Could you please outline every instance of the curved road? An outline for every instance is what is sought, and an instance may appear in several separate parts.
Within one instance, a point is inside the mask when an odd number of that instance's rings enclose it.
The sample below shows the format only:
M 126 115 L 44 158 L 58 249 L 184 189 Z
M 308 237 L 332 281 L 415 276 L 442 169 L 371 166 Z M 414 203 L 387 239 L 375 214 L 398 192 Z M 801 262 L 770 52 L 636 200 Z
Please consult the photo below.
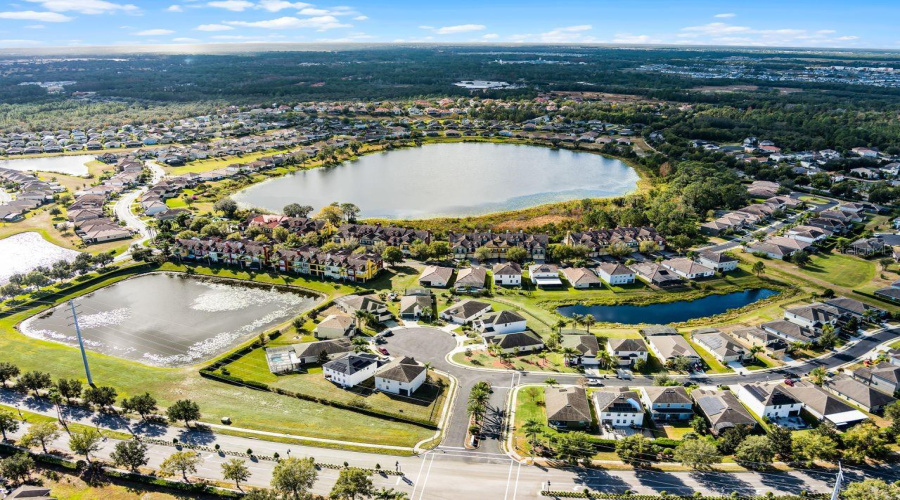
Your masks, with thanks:
M 141 245 L 155 236 L 155 231 L 151 228 L 137 215 L 132 212 L 131 207 L 140 196 L 147 192 L 148 186 L 143 186 L 135 190 L 123 194 L 115 203 L 113 209 L 118 220 L 125 222 L 126 226 L 139 232 L 141 236 L 140 239 L 132 243 L 132 245 Z M 150 162 L 145 162 L 145 164 L 152 173 L 152 178 L 149 185 L 155 185 L 165 177 L 165 171 L 157 164 Z M 130 258 L 131 248 L 129 244 L 129 248 L 124 252 L 116 257 L 115 261 L 118 262 Z

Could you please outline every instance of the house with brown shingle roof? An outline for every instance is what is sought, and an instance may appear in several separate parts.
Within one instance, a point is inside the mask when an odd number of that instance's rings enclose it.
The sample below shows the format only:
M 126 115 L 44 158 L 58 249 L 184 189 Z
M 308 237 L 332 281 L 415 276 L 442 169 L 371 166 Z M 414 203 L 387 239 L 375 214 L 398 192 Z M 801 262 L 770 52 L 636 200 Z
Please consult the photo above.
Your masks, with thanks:
M 546 387 L 545 392 L 545 407 L 549 427 L 560 430 L 583 429 L 589 427 L 592 421 L 590 407 L 585 390 L 579 387 Z

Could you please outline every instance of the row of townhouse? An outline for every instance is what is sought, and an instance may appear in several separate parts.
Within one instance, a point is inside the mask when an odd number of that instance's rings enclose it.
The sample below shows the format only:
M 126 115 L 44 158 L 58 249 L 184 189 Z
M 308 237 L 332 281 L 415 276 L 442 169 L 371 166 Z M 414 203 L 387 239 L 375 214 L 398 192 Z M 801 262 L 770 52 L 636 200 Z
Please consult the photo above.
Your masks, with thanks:
M 270 269 L 280 272 L 301 274 L 320 278 L 354 282 L 367 282 L 376 276 L 384 266 L 380 256 L 368 253 L 355 254 L 348 250 L 338 250 L 327 252 L 312 246 L 305 246 L 297 248 L 276 248 L 269 244 L 246 239 L 238 240 L 229 240 L 216 237 L 202 237 L 204 238 L 177 239 L 173 249 L 174 255 L 181 260 L 205 261 L 210 264 L 218 264 L 253 269 Z
M 746 229 L 770 220 L 775 213 L 782 210 L 798 207 L 802 202 L 791 197 L 774 195 L 769 197 L 762 203 L 752 204 L 737 210 L 725 213 L 712 221 L 701 224 L 700 231 L 705 234 L 715 236 L 725 231 Z
M 634 251 L 639 251 L 641 244 L 645 242 L 652 242 L 652 251 L 660 251 L 665 249 L 666 241 L 654 227 L 619 227 L 612 229 L 589 230 L 581 232 L 568 232 L 563 240 L 563 245 L 574 246 L 585 246 L 589 249 L 588 257 L 596 257 L 608 254 L 610 247 L 614 245 L 623 244 Z
M 5 203 L 0 202 L 0 221 L 11 222 L 21 220 L 29 210 L 33 210 L 53 200 L 55 194 L 65 190 L 57 183 L 42 181 L 32 174 L 10 169 L 0 168 L 0 186 L 5 186 L 16 196 Z

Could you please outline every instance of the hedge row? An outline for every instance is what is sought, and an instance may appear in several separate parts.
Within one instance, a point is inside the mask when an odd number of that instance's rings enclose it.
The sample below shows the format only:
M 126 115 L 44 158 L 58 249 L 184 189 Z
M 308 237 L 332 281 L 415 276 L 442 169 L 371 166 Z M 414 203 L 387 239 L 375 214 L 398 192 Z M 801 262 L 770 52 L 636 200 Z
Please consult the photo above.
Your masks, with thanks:
M 735 494 L 724 496 L 689 495 L 683 496 L 670 494 L 664 495 L 633 494 L 625 493 L 619 494 L 598 492 L 570 491 L 541 491 L 541 496 L 561 498 L 589 498 L 599 500 L 713 500 L 810 500 L 828 499 L 830 495 L 819 493 L 805 493 L 798 495 L 769 496 L 763 495 L 743 495 Z
M 231 375 L 225 375 L 204 369 L 200 371 L 201 376 L 230 384 L 249 387 L 258 390 L 273 392 L 277 394 L 350 411 L 377 418 L 407 423 L 433 430 L 437 430 L 438 426 L 429 420 L 399 415 L 367 408 L 363 408 L 350 404 L 286 390 L 279 388 L 273 388 L 261 382 L 247 381 Z
M 185 493 L 213 495 L 224 498 L 241 498 L 242 494 L 203 483 L 189 483 L 168 480 L 160 477 L 122 471 L 106 466 L 102 466 L 103 473 L 108 476 L 134 482 L 163 487 Z M 5 443 L 0 443 L 0 449 L 5 454 L 11 455 L 25 452 L 37 462 L 61 467 L 76 472 L 87 464 L 83 461 L 73 461 L 52 455 L 34 453 L 29 450 Z
M 210 371 L 214 371 L 234 361 L 235 359 L 245 355 L 256 349 L 265 346 L 257 339 L 247 345 L 226 353 L 211 361 L 210 364 L 200 369 L 201 373 L 205 370 Z M 267 335 L 271 341 L 278 338 L 283 334 L 280 330 L 276 330 Z

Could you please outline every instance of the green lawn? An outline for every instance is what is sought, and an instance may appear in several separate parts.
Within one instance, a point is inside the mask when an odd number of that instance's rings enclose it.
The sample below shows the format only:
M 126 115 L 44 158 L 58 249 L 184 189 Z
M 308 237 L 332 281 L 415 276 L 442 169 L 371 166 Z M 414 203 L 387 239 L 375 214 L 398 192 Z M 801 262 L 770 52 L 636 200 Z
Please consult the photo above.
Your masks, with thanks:
M 830 202 L 825 199 L 818 197 L 810 195 L 801 195 L 798 200 L 814 204 L 826 204 Z
M 465 352 L 455 353 L 452 358 L 455 362 L 468 366 L 501 369 L 555 372 L 572 373 L 581 373 L 576 368 L 565 366 L 563 357 L 560 353 L 552 352 L 545 352 L 546 358 L 542 359 L 536 354 L 529 354 L 511 358 L 504 363 L 499 357 L 490 356 L 484 349 L 472 349 L 472 357 L 466 357 Z
M 223 416 L 229 416 L 236 427 L 313 437 L 400 446 L 412 446 L 433 433 L 422 427 L 367 416 L 354 412 L 262 391 L 229 385 L 199 377 L 198 367 L 160 368 L 97 353 L 89 352 L 88 357 L 96 384 L 114 386 L 122 398 L 148 391 L 156 397 L 163 408 L 186 396 L 199 404 L 205 422 L 218 423 Z M 0 351 L 4 352 L 3 359 L 20 367 L 21 371 L 38 370 L 49 372 L 53 378 L 67 377 L 84 378 L 81 358 L 77 349 L 52 342 L 33 339 L 20 334 L 14 327 L 21 321 L 47 308 L 42 307 L 0 318 Z M 252 277 L 258 281 L 302 286 L 319 291 L 330 297 L 351 292 L 351 287 L 286 277 L 276 277 L 266 274 L 257 274 Z M 197 268 L 198 271 L 226 277 L 249 279 L 250 273 Z M 166 264 L 164 270 L 184 270 L 181 266 Z M 117 281 L 111 279 L 92 287 L 92 289 Z
M 373 394 L 374 378 L 358 387 L 350 390 L 341 389 L 325 379 L 319 366 L 311 367 L 307 373 L 278 375 L 273 374 L 268 370 L 264 349 L 256 349 L 225 366 L 231 375 L 247 380 L 257 381 L 275 387 L 298 393 L 348 404 L 355 404 L 392 413 L 396 415 L 428 420 L 437 423 L 449 388 L 449 380 L 445 377 L 432 372 L 428 374 L 429 380 L 410 399 L 379 392 Z
M 810 264 L 800 269 L 801 273 L 844 287 L 856 287 L 874 279 L 876 270 L 876 263 L 853 256 L 838 254 L 813 254 Z

